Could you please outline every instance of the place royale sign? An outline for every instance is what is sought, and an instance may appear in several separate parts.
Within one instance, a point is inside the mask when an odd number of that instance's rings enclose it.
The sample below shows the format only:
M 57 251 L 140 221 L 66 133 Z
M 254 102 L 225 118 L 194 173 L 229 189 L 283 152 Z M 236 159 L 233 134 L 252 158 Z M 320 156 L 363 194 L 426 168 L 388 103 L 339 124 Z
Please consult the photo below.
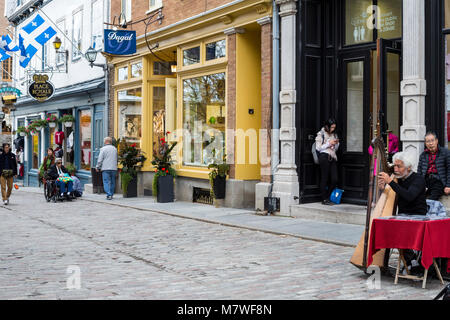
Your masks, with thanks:
M 136 53 L 136 31 L 126 30 L 113 30 L 105 29 L 104 31 L 105 47 L 104 52 L 115 55 L 127 55 Z
M 33 82 L 29 85 L 28 90 L 30 96 L 37 100 L 37 101 L 42 102 L 47 100 L 53 96 L 54 92 L 54 87 L 52 83 L 47 80 L 49 79 L 48 75 L 42 75 L 37 74 L 33 75 Z

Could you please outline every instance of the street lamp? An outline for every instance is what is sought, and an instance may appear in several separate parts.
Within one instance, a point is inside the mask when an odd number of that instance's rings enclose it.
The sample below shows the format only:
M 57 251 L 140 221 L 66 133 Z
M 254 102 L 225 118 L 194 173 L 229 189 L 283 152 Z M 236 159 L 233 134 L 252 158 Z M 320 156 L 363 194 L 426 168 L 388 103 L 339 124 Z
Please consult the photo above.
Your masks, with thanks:
M 97 65 L 93 63 L 96 59 L 97 55 L 97 51 L 91 46 L 92 47 L 89 47 L 85 54 L 85 57 L 88 62 L 89 62 L 91 67 L 94 67 L 92 66 Z
M 68 70 L 68 50 L 60 51 L 58 50 L 60 49 L 62 44 L 61 39 L 57 36 L 56 35 L 54 42 L 53 40 L 53 45 L 55 49 L 56 54 L 64 54 L 65 56 L 65 71 L 67 74 Z

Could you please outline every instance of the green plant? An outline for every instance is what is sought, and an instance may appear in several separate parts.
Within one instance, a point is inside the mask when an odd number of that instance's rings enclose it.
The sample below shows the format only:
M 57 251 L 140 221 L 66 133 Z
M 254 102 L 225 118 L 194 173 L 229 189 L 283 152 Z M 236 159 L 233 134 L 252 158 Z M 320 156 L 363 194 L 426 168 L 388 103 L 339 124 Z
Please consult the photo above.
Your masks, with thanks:
M 77 169 L 77 168 L 74 164 L 70 163 L 67 163 L 65 166 L 66 169 L 68 170 L 69 174 L 76 173 Z
M 155 174 L 153 179 L 152 188 L 153 195 L 156 196 L 158 191 L 157 182 L 159 176 L 163 176 L 170 175 L 176 178 L 176 171 L 172 167 L 173 162 L 171 158 L 171 153 L 174 148 L 177 144 L 177 142 L 174 142 L 169 145 L 164 137 L 159 140 L 159 146 L 154 148 L 153 156 L 152 165 L 156 167 L 155 170 Z M 166 132 L 165 136 L 171 133 L 170 132 Z
M 28 134 L 28 133 L 25 126 L 19 126 L 16 131 L 17 134 L 21 134 L 19 133 L 23 132 L 27 134 Z
M 69 122 L 74 122 L 75 120 L 75 119 L 72 115 L 68 114 L 67 114 L 63 116 L 58 120 L 60 123 Z
M 48 123 L 47 120 L 43 119 L 39 119 L 32 121 L 33 122 L 29 125 L 32 125 L 34 128 L 39 127 L 45 128 L 46 127 Z
M 230 165 L 226 163 L 226 156 L 224 155 L 222 161 L 218 163 L 218 162 L 214 161 L 214 162 L 208 165 L 208 169 L 212 169 L 209 173 L 209 179 L 211 188 L 210 190 L 211 196 L 215 198 L 214 189 L 214 181 L 218 176 L 222 177 L 226 177 L 226 176 L 229 172 L 230 169 Z
M 144 152 L 139 149 L 135 143 L 129 145 L 126 141 L 126 139 L 121 139 L 119 143 L 118 154 L 119 163 L 122 167 L 120 171 L 122 189 L 124 194 L 127 194 L 128 186 L 132 179 L 137 176 L 137 172 L 142 168 L 143 164 L 147 159 Z
M 47 123 L 53 122 L 56 123 L 58 122 L 58 117 L 56 115 L 52 114 L 47 114 L 46 119 Z

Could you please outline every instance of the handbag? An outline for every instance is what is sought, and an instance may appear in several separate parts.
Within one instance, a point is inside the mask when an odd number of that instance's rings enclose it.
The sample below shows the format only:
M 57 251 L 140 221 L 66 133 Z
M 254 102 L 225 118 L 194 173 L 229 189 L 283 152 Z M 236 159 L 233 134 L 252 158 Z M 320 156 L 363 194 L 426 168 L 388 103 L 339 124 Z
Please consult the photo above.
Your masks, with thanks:
M 2 170 L 2 176 L 5 178 L 9 178 L 13 176 L 13 170 L 11 169 L 6 169 Z

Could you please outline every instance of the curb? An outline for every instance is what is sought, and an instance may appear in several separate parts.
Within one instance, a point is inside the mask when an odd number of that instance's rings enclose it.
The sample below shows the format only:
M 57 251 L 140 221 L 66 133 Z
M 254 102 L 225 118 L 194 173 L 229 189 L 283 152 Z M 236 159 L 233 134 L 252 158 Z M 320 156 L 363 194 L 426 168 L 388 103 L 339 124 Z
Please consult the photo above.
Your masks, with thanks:
M 246 229 L 252 231 L 256 231 L 281 236 L 287 236 L 294 237 L 299 239 L 320 242 L 322 243 L 355 248 L 357 245 L 344 242 L 337 241 L 318 238 L 307 236 L 303 236 L 287 232 L 282 232 L 266 229 L 252 227 L 245 225 L 236 224 L 223 222 L 201 218 L 196 218 L 161 210 L 138 207 L 113 202 L 109 202 L 98 200 L 82 198 L 77 200 L 79 200 L 105 204 L 108 205 L 117 206 L 125 208 L 129 208 L 141 211 L 152 212 L 175 217 L 187 219 L 214 224 L 242 229 Z M 40 193 L 30 190 L 26 192 L 38 194 Z

